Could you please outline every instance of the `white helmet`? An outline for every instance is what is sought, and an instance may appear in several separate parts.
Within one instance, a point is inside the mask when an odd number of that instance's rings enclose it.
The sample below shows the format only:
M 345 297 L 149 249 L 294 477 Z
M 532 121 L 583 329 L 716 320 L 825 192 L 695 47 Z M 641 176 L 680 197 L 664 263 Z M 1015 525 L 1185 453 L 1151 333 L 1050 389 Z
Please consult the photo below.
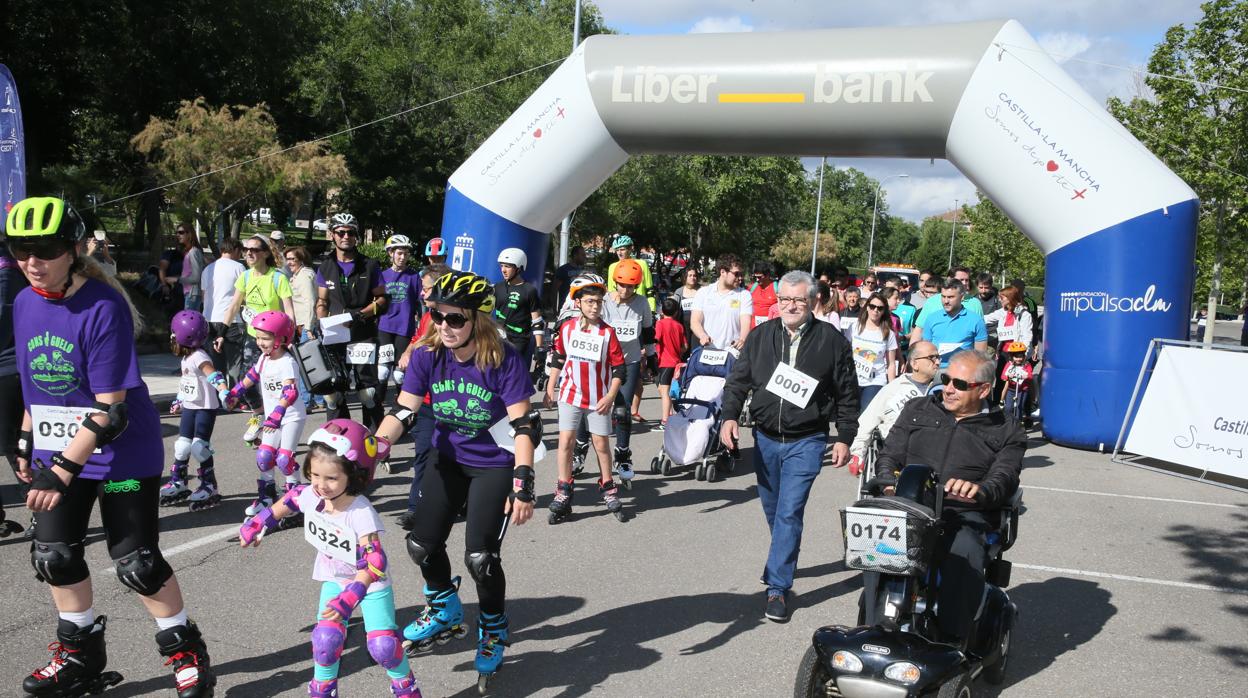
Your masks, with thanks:
M 332 230 L 343 227 L 348 227 L 354 230 L 358 231 L 359 228 L 357 220 L 351 213 L 338 213 L 331 218 L 329 227 Z
M 406 235 L 396 234 L 391 236 L 386 240 L 385 249 L 387 252 L 396 248 L 406 248 L 410 251 L 414 248 L 410 240 Z
M 514 247 L 504 249 L 499 253 L 497 261 L 500 264 L 511 264 L 522 270 L 527 267 L 527 256 L 523 250 Z

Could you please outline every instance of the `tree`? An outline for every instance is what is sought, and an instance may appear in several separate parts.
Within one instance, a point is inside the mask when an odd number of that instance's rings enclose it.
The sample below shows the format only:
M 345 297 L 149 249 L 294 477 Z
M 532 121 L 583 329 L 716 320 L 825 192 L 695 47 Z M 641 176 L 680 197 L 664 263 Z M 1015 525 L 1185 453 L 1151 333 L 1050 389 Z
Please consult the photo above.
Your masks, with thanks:
M 949 266 L 950 239 L 954 232 L 954 223 L 934 216 L 923 220 L 919 230 L 919 242 L 913 257 L 913 262 L 920 270 L 930 270 L 942 276 Z M 959 235 L 965 233 L 965 226 L 959 226 Z
M 247 201 L 253 197 L 326 187 L 344 181 L 348 174 L 343 157 L 330 153 L 326 142 L 305 142 L 284 150 L 277 140 L 277 126 L 265 105 L 210 108 L 202 98 L 182 103 L 174 119 L 166 120 L 155 117 L 131 141 L 136 150 L 148 158 L 154 171 L 165 181 L 178 182 L 166 190 L 169 199 L 195 217 L 202 230 L 213 230 L 219 218 L 231 216 L 236 227 L 248 210 Z M 217 238 L 210 236 L 210 245 Z
M 772 248 L 772 258 L 786 270 L 809 270 L 811 266 L 811 259 L 815 244 L 814 230 L 794 230 L 781 237 Z M 838 259 L 837 241 L 825 231 L 820 234 L 818 241 L 818 250 L 815 256 L 815 270 L 816 274 L 835 265 Z
M 963 207 L 961 217 L 969 223 L 969 231 L 962 227 L 959 232 L 961 243 L 955 245 L 956 263 L 967 266 L 977 271 L 990 273 L 1002 284 L 1013 278 L 1023 278 L 1031 286 L 1042 286 L 1044 282 L 1045 260 L 1042 252 L 987 196 L 980 192 L 977 205 Z
M 1207 304 L 1211 317 L 1216 311 L 1227 261 L 1233 261 L 1242 275 L 1241 298 L 1248 293 L 1248 268 L 1244 264 L 1245 223 L 1240 213 L 1248 208 L 1248 191 L 1243 173 L 1248 172 L 1248 58 L 1248 4 L 1231 0 L 1214 0 L 1201 5 L 1204 14 L 1191 29 L 1178 25 L 1170 28 L 1148 62 L 1151 75 L 1144 80 L 1153 95 L 1138 97 L 1127 103 L 1111 98 L 1108 109 L 1135 135 L 1196 191 L 1202 202 L 1197 245 L 1198 289 L 1207 289 Z M 1212 343 L 1213 323 L 1208 324 L 1204 341 Z

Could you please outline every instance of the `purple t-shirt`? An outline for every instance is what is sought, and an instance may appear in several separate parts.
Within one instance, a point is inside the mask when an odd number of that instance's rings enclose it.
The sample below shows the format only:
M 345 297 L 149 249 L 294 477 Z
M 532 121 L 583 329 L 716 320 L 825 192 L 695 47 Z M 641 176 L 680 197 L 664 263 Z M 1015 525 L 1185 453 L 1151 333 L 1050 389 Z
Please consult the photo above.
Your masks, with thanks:
M 380 317 L 378 326 L 379 330 L 401 336 L 410 337 L 415 327 L 416 306 L 420 301 L 423 288 L 418 273 L 407 269 L 399 271 L 389 268 L 380 273 L 385 286 L 387 295 L 389 299 L 385 313 Z
M 90 456 L 79 478 L 120 480 L 156 476 L 162 472 L 164 455 L 159 417 L 138 369 L 129 305 L 114 289 L 99 281 L 90 278 L 77 292 L 63 302 L 46 300 L 28 288 L 19 293 L 14 303 L 14 331 L 25 406 L 32 416 L 35 439 L 33 457 L 49 464 L 51 456 L 64 448 L 81 423 L 82 414 L 66 413 L 62 408 L 88 408 L 94 406 L 96 394 L 126 390 L 129 421 L 125 430 L 112 442 Z
M 509 343 L 503 343 L 504 357 L 500 367 L 487 369 L 483 376 L 472 358 L 466 363 L 458 362 L 449 350 L 431 351 L 426 347 L 419 347 L 413 352 L 402 390 L 418 397 L 429 391 L 435 420 L 432 443 L 439 453 L 463 465 L 478 467 L 513 467 L 515 457 L 496 443 L 489 431 L 492 425 L 507 418 L 507 406 L 528 400 L 534 392 L 529 373 L 520 354 Z
M 362 263 L 362 260 L 346 262 L 336 259 L 336 263 L 344 279 L 349 276 L 355 269 L 356 263 Z M 382 285 L 382 274 L 375 265 L 369 280 L 369 288 L 372 289 Z M 328 288 L 326 280 L 318 267 L 315 279 L 317 286 L 321 288 Z

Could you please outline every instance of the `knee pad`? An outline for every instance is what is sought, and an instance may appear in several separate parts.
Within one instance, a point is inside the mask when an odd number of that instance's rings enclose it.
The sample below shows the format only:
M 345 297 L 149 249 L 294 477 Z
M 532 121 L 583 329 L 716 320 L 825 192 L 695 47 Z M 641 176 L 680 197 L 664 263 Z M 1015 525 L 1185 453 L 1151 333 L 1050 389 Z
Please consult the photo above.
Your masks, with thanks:
M 334 392 L 324 396 L 324 397 L 328 410 L 336 410 L 342 398 L 342 394 L 339 392 Z
M 298 464 L 292 451 L 284 448 L 278 449 L 276 457 L 276 467 L 286 476 L 290 476 L 295 473 L 298 468 Z
M 401 387 L 403 383 L 405 375 L 405 371 L 395 368 L 392 374 L 393 382 L 396 387 Z
M 181 463 L 186 463 L 192 455 L 192 447 L 193 443 L 191 438 L 180 436 L 175 442 L 173 447 L 174 461 Z
M 479 584 L 484 584 L 492 576 L 501 571 L 501 559 L 498 554 L 485 551 L 465 552 L 465 564 L 474 580 Z
M 320 666 L 330 666 L 339 661 L 342 653 L 345 640 L 346 628 L 341 622 L 328 620 L 320 620 L 314 628 L 311 635 L 314 662 Z
M 434 546 L 427 545 L 413 536 L 410 532 L 406 538 L 406 545 L 409 555 L 414 563 L 419 566 L 423 566 L 431 554 L 438 549 Z
M 261 472 L 267 473 L 273 469 L 276 463 L 277 455 L 277 449 L 270 445 L 263 444 L 257 449 L 256 456 L 256 460 L 257 466 Z
M 144 596 L 151 596 L 158 593 L 174 572 L 158 549 L 140 548 L 128 555 L 114 560 L 117 577 L 126 586 Z
M 393 364 L 379 364 L 377 370 L 379 384 L 385 384 L 391 377 L 393 370 Z
M 375 407 L 376 403 L 376 388 L 374 387 L 360 388 L 357 393 L 363 407 L 369 409 Z
M 90 575 L 84 557 L 84 547 L 82 543 L 73 544 L 35 541 L 31 549 L 31 561 L 38 579 L 52 586 L 68 586 L 85 580 Z
M 190 455 L 196 459 L 201 464 L 213 458 L 215 452 L 208 441 L 200 438 L 195 438 L 190 446 Z
M 402 646 L 397 633 L 393 628 L 384 630 L 372 631 L 367 633 L 367 647 L 372 658 L 387 670 L 391 670 L 400 665 L 404 659 Z
M 631 429 L 632 419 L 630 408 L 627 406 L 615 406 L 613 409 L 613 417 L 615 420 L 617 425 L 625 429 Z

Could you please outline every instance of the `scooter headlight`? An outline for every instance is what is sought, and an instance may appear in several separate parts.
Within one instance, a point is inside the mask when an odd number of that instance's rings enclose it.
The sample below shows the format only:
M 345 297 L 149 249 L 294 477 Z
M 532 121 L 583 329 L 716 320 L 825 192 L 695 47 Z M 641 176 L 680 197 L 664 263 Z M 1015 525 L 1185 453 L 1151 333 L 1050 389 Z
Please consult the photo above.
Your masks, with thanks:
M 908 662 L 898 662 L 890 665 L 886 668 L 884 674 L 886 678 L 907 685 L 911 685 L 917 682 L 920 677 L 920 670 L 915 664 Z
M 847 673 L 857 673 L 862 671 L 863 665 L 860 659 L 853 653 L 845 650 L 841 650 L 834 653 L 832 657 L 832 666 L 839 671 Z

